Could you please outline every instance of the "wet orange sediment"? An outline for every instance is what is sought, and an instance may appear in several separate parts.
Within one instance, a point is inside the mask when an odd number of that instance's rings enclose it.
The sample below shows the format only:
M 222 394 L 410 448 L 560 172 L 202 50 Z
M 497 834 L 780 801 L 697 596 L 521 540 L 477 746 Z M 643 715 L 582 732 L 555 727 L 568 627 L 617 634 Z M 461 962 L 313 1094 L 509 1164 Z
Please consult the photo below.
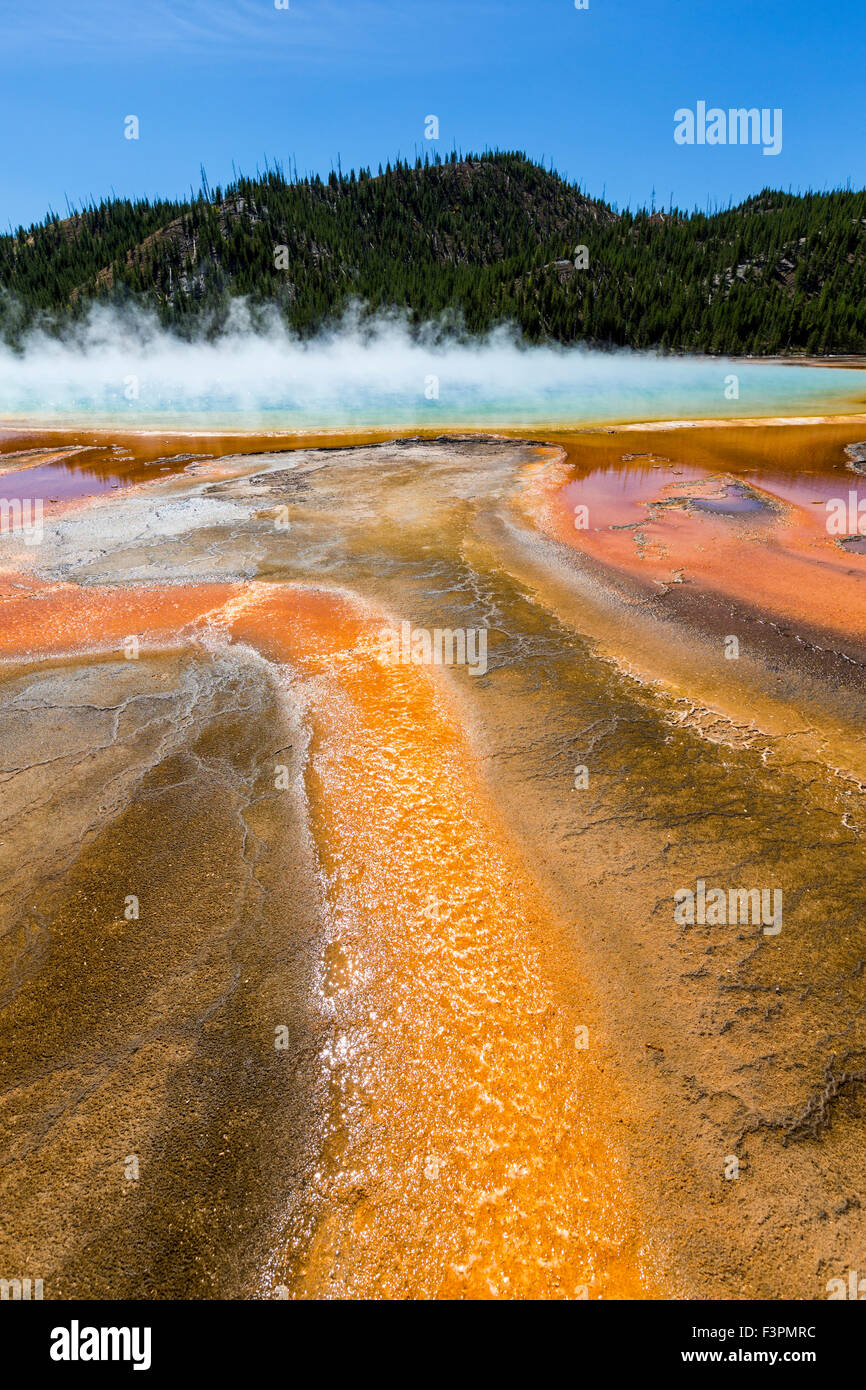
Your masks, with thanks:
M 49 524 L 87 508 L 94 498 L 117 492 L 132 493 L 159 483 L 182 486 L 189 480 L 207 485 L 248 475 L 252 456 L 321 448 L 356 447 L 380 443 L 393 438 L 393 431 L 351 432 L 238 433 L 141 429 L 125 431 L 61 427 L 50 429 L 0 426 L 0 500 L 42 504 L 41 520 Z M 22 546 L 24 567 L 32 556 Z
M 175 586 L 168 588 L 84 588 L 66 584 L 46 585 L 22 575 L 12 580 L 7 574 L 0 582 L 0 657 L 10 658 L 43 655 L 61 655 L 86 650 L 104 651 L 119 650 L 125 638 L 132 635 L 143 645 L 174 640 L 183 627 L 201 620 L 206 613 L 221 606 L 238 588 L 223 585 Z
M 650 583 L 690 582 L 790 619 L 852 636 L 863 637 L 863 582 L 866 577 L 866 556 L 846 549 L 827 528 L 827 502 L 858 490 L 866 498 L 865 482 L 845 467 L 844 445 L 856 441 L 863 426 L 824 426 L 812 429 L 806 426 L 676 431 L 618 432 L 615 439 L 604 436 L 569 440 L 557 461 L 529 465 L 524 471 L 523 508 L 542 530 L 608 565 Z M 730 483 L 744 483 L 766 509 L 737 517 L 681 506 L 684 497 L 715 502 Z M 586 507 L 587 516 L 575 518 L 579 507 Z
M 63 448 L 37 447 L 11 451 L 4 451 L 0 447 L 0 476 L 7 477 L 19 473 L 27 473 L 40 468 L 73 463 L 79 453 L 75 446 Z
M 165 456 L 169 451 L 169 440 L 156 449 L 152 444 L 146 448 L 130 449 L 124 445 L 106 441 L 82 444 L 78 435 L 67 443 L 50 435 L 38 434 L 29 439 L 5 438 L 0 433 L 0 487 L 5 495 L 58 501 L 96 496 L 117 488 L 122 488 L 182 469 L 183 461 L 170 462 Z
M 394 431 L 295 433 L 243 433 L 169 430 L 60 427 L 50 429 L 0 426 L 0 478 L 7 478 L 1 486 L 31 498 L 94 496 L 114 488 L 135 486 L 184 472 L 193 464 L 195 473 L 214 480 L 232 476 L 238 469 L 220 467 L 222 457 L 252 455 L 277 451 L 378 443 L 393 438 Z
M 623 1177 L 609 1143 L 612 1107 L 592 1050 L 578 1050 L 575 1029 L 587 1016 L 568 1008 L 543 962 L 539 944 L 550 937 L 549 913 L 502 832 L 474 776 L 472 755 L 440 689 L 425 671 L 381 660 L 379 624 L 339 597 L 291 592 L 264 594 L 233 623 L 233 633 L 306 674 L 316 736 L 309 777 L 314 826 L 327 881 L 328 931 L 321 1003 L 334 1028 L 328 1063 L 331 1106 L 327 1143 L 316 1185 L 321 1211 L 311 1248 L 300 1231 L 285 1254 L 303 1295 L 545 1297 L 651 1296 L 653 1287 Z
M 307 709 L 314 736 L 307 774 L 313 829 L 323 872 L 326 908 L 319 1000 L 330 1038 L 322 1058 L 327 1097 L 322 1153 L 301 1213 L 272 1265 L 272 1283 L 288 1278 L 297 1296 L 654 1297 L 657 1293 L 633 1200 L 610 1139 L 615 1102 L 607 1092 L 593 1025 L 587 1049 L 578 1047 L 577 1026 L 591 1024 L 589 998 L 573 1004 L 565 972 L 559 977 L 552 916 L 501 827 L 473 769 L 472 756 L 451 703 L 430 672 L 382 660 L 380 622 L 349 596 L 256 583 L 243 590 L 217 585 L 144 590 L 51 588 L 5 599 L 0 612 L 1 653 L 111 647 L 130 631 L 158 642 L 180 631 L 210 629 L 251 646 L 285 669 Z

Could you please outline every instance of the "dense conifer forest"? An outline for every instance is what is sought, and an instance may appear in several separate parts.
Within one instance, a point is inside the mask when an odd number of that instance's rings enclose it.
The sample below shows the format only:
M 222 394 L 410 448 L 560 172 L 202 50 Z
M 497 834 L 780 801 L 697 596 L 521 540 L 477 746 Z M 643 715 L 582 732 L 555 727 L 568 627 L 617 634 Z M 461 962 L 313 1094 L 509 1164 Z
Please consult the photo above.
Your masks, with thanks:
M 378 170 L 335 171 L 327 178 L 299 178 L 277 167 L 224 188 L 207 186 L 185 202 L 113 199 L 0 236 L 0 332 L 13 344 L 36 322 L 60 332 L 97 301 L 148 306 L 178 332 L 219 331 L 236 296 L 255 306 L 273 305 L 295 331 L 309 336 L 354 304 L 365 314 L 398 307 L 417 323 L 444 317 L 474 335 L 504 322 L 516 324 L 527 339 L 746 354 L 866 352 L 866 192 L 790 193 L 766 190 L 735 207 L 691 214 L 674 208 L 619 212 L 517 152 L 397 163 Z

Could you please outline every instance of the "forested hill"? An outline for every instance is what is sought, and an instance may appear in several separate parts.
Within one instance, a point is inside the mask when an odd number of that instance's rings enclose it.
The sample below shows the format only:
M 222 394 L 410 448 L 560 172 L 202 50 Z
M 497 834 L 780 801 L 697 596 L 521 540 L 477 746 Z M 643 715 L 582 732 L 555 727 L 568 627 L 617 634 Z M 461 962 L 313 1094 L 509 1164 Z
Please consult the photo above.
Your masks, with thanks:
M 162 320 L 183 331 L 221 322 L 233 297 L 274 304 L 297 331 L 308 335 L 355 301 L 369 311 L 394 306 L 408 309 L 418 322 L 455 310 L 468 332 L 479 333 L 504 320 L 519 325 L 527 338 L 737 353 L 845 353 L 866 351 L 866 191 L 795 195 L 767 190 L 736 207 L 708 215 L 673 210 L 621 214 L 519 154 L 497 153 L 330 175 L 328 180 L 287 178 L 279 169 L 177 202 L 113 200 L 0 237 L 0 329 L 11 342 L 36 318 L 59 325 L 82 314 L 93 300 L 134 301 L 156 308 Z

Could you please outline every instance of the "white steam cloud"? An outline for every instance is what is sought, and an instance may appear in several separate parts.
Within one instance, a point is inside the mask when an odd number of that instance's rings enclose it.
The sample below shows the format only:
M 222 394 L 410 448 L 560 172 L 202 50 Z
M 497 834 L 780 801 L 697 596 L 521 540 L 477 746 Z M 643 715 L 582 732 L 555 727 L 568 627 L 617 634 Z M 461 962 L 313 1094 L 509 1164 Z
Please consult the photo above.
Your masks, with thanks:
M 414 332 L 404 318 L 393 314 L 364 321 L 356 312 L 310 341 L 296 338 L 275 313 L 253 317 L 243 301 L 235 301 L 221 334 L 188 341 L 160 327 L 153 316 L 99 307 L 61 339 L 34 330 L 20 352 L 0 347 L 0 418 L 128 420 L 129 424 L 222 422 L 237 427 L 275 428 L 398 425 L 559 423 L 793 413 L 863 397 L 863 372 L 642 353 L 523 345 L 514 331 L 503 328 L 471 341 L 436 324 Z

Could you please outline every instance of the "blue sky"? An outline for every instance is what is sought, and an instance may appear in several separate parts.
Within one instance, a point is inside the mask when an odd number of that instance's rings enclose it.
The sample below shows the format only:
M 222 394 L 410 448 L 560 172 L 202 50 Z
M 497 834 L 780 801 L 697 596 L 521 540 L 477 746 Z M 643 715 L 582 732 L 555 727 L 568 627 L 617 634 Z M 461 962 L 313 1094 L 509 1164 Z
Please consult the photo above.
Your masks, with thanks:
M 233 162 L 247 173 L 273 157 L 325 175 L 339 156 L 345 169 L 427 150 L 521 148 L 619 205 L 674 201 L 684 207 L 739 199 L 763 187 L 866 186 L 866 0 L 589 0 L 589 9 L 576 11 L 573 0 L 290 0 L 290 9 L 277 10 L 273 0 L 0 0 L 2 43 L 0 225 L 26 223 L 93 195 L 184 195 L 205 166 L 211 184 L 229 181 Z M 773 158 L 753 146 L 679 146 L 673 141 L 674 111 L 704 101 L 710 106 L 783 109 L 783 149 Z M 434 113 L 441 124 L 438 144 L 424 141 L 424 120 Z M 139 116 L 140 139 L 124 139 L 124 117 Z

